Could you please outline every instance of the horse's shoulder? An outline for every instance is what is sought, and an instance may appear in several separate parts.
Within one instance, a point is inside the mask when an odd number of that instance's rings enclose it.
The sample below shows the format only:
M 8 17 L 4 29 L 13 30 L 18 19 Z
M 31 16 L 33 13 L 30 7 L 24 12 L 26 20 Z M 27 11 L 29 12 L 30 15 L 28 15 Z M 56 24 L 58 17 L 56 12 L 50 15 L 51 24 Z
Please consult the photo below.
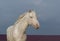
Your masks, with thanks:
M 9 26 L 7 29 L 7 32 L 12 30 L 13 26 Z

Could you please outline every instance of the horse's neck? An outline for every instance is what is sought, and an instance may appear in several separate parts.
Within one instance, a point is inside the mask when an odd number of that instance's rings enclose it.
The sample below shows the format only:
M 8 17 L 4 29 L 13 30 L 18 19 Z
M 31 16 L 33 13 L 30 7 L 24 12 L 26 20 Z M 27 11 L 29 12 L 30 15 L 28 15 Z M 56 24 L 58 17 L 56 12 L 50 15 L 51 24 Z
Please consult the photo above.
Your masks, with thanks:
M 26 19 L 21 19 L 23 20 L 19 20 L 21 21 L 19 22 L 15 25 L 15 29 L 19 31 L 20 33 L 24 33 L 28 25 L 28 23 Z

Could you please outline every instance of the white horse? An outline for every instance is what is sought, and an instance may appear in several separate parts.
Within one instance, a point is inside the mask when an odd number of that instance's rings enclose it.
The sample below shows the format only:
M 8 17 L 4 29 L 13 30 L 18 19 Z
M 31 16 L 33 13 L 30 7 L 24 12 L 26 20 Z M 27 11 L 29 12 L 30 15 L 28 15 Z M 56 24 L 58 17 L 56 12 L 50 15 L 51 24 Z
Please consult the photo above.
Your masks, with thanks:
M 38 26 L 40 26 L 38 21 L 36 15 L 35 11 L 29 10 L 29 11 L 25 13 L 20 16 L 19 17 L 18 19 L 12 26 L 8 27 L 7 32 L 7 41 L 26 41 L 26 37 L 27 38 L 26 36 L 26 32 L 25 34 L 28 24 L 29 26 L 29 24 L 33 26 L 37 29 L 40 27 Z

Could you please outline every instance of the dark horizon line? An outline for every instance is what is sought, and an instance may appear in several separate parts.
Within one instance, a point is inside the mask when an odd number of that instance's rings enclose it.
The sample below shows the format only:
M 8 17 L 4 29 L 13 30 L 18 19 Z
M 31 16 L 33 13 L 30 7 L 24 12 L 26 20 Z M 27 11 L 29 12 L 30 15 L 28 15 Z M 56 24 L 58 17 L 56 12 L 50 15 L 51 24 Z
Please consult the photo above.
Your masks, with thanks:
M 60 41 L 60 35 L 27 35 L 27 41 Z M 0 34 L 0 41 L 7 41 L 7 39 L 6 34 Z
M 43 35 L 35 34 L 26 34 L 29 35 L 34 35 L 45 36 L 60 36 L 60 35 L 48 35 L 50 34 L 46 35 L 48 34 Z M 7 35 L 5 34 L 0 34 L 1 35 Z

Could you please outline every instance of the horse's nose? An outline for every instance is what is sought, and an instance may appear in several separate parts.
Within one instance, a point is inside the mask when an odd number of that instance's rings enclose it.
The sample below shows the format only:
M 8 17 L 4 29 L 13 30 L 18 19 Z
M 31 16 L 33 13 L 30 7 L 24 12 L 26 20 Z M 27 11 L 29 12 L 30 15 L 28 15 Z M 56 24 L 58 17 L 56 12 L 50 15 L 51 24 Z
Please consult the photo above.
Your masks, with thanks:
M 39 29 L 39 25 L 37 23 L 36 25 L 36 29 Z
M 39 29 L 39 27 L 35 28 L 38 29 Z

